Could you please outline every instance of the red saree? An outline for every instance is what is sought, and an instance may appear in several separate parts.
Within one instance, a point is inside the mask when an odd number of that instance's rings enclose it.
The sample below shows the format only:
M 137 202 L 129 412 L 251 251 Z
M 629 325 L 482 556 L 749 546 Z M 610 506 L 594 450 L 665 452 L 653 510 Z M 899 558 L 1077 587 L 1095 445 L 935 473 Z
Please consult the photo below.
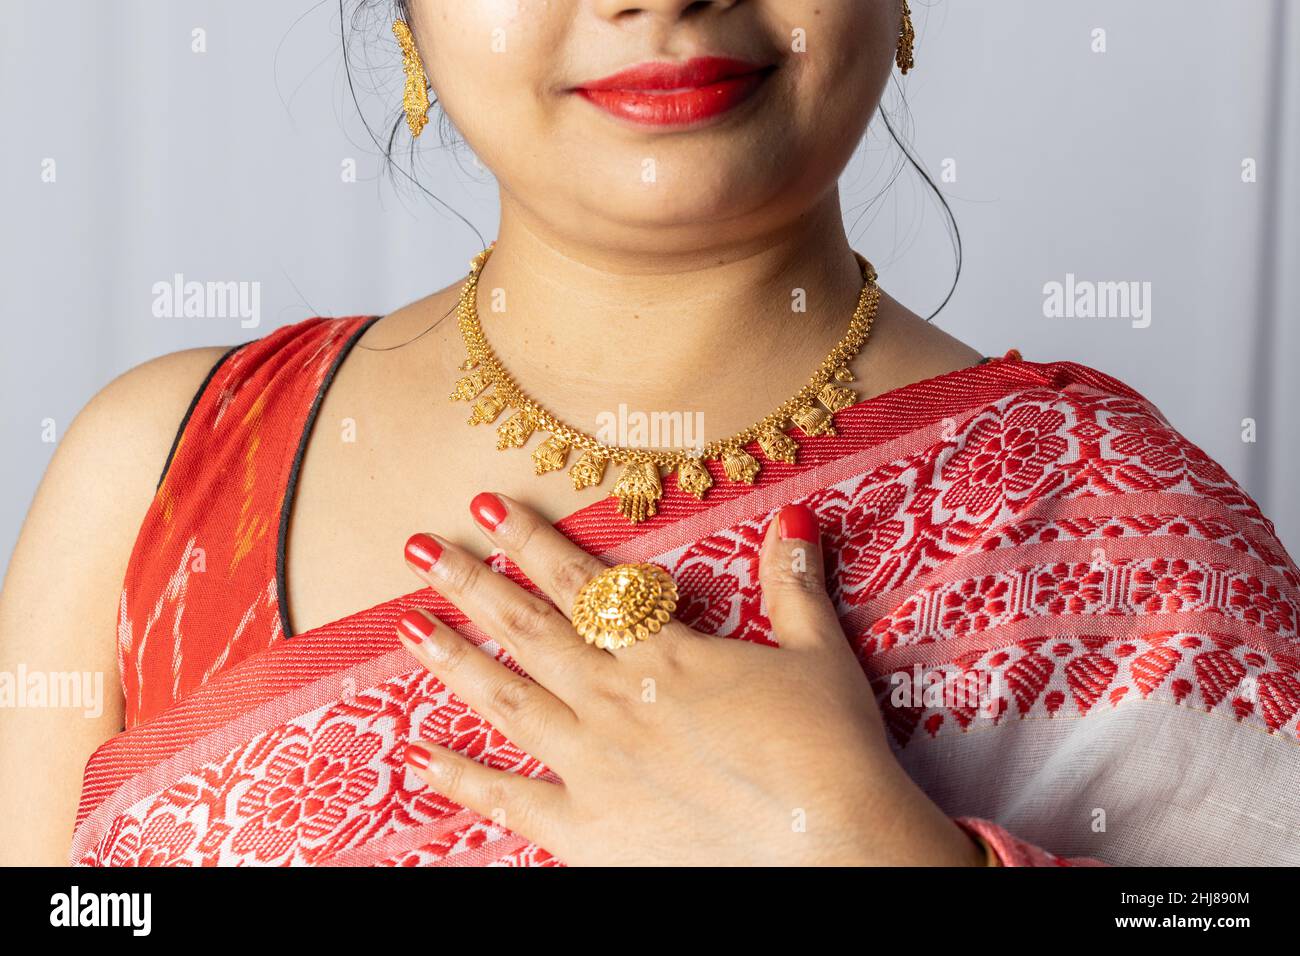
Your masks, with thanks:
M 1143 397 L 1106 375 L 1071 363 L 1039 364 L 1008 358 L 907 386 L 850 407 L 835 416 L 839 435 L 802 438 L 798 464 L 768 462 L 752 488 L 720 480 L 703 503 L 667 484 L 659 516 L 633 528 L 600 502 L 558 524 L 580 547 L 609 561 L 657 561 L 673 574 L 683 595 L 678 618 L 710 634 L 770 642 L 756 571 L 759 540 L 773 511 L 794 500 L 811 504 L 822 522 L 832 596 L 879 699 L 898 760 L 943 810 L 986 839 L 1006 865 L 1058 865 L 1076 856 L 1117 863 L 1300 863 L 1300 640 L 1297 635 L 1299 573 L 1254 503 L 1219 466 L 1175 432 Z M 527 865 L 559 863 L 543 849 L 425 789 L 403 766 L 403 747 L 413 737 L 438 741 L 494 767 L 545 777 L 550 771 L 510 743 L 413 662 L 395 637 L 395 621 L 407 607 L 425 607 L 497 656 L 503 652 L 435 593 L 423 589 L 301 635 L 288 635 L 283 615 L 283 538 L 301 456 L 324 391 L 367 319 L 303 321 L 228 353 L 192 404 L 131 560 L 121 602 L 119 652 L 128 726 L 90 758 L 69 859 L 84 865 Z M 965 681 L 985 690 L 977 702 L 941 691 Z M 523 583 L 519 570 L 503 559 L 495 566 Z

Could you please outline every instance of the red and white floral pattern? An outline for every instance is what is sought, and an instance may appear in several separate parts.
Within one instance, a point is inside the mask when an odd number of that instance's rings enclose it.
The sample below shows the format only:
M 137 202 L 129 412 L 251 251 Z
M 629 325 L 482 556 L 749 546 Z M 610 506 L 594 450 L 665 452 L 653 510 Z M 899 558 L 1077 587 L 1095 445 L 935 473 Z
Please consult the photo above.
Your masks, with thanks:
M 823 485 L 812 468 L 794 468 L 758 483 L 782 481 L 820 514 L 834 599 L 878 698 L 892 742 L 901 755 L 934 739 L 960 749 L 974 727 L 996 730 L 1027 719 L 1079 720 L 1148 700 L 1230 719 L 1250 740 L 1252 731 L 1297 741 L 1300 716 L 1299 574 L 1256 506 L 1220 468 L 1129 391 L 1058 383 L 1059 367 L 1034 385 L 1011 380 L 997 397 L 901 434 L 899 449 Z M 485 820 L 427 790 L 402 766 L 402 749 L 413 736 L 431 739 L 492 766 L 542 778 L 550 771 L 514 746 L 425 672 L 412 668 L 279 719 L 221 752 L 209 752 L 202 738 L 176 752 L 190 764 L 163 775 L 161 786 L 138 775 L 112 795 L 82 804 L 78 862 L 104 865 L 310 864 L 361 862 L 383 865 L 557 865 L 558 859 L 512 834 L 503 821 Z M 668 568 L 682 592 L 678 618 L 704 631 L 735 639 L 772 642 L 756 573 L 759 544 L 779 495 L 761 510 L 700 534 L 685 528 L 679 541 L 643 556 Z M 995 693 L 978 707 L 895 702 L 892 689 L 918 667 L 954 680 L 975 676 Z M 1012 862 L 1052 865 L 1062 859 L 1015 840 L 987 821 L 962 820 Z M 856 422 L 873 408 L 870 401 L 841 412 L 841 443 L 827 461 L 871 454 L 872 443 L 853 444 Z M 144 608 L 159 597 L 134 594 L 123 608 Z M 944 782 L 956 789 L 981 786 L 974 780 Z M 139 633 L 124 609 L 123 634 Z M 222 681 L 235 662 L 207 679 Z M 128 641 L 127 661 L 142 650 Z M 1012 751 L 1006 761 L 1036 759 Z M 483 649 L 503 656 L 489 639 Z

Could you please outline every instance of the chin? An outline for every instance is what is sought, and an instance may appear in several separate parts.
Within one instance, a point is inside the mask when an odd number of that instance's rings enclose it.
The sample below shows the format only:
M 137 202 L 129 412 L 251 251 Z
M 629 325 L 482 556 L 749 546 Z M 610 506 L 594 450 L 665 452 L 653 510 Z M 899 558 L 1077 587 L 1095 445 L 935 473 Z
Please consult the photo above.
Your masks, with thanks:
M 581 203 L 596 216 L 627 225 L 661 228 L 710 226 L 743 217 L 770 205 L 779 197 L 786 197 L 796 185 L 778 169 L 771 169 L 757 163 L 751 154 L 742 155 L 729 162 L 715 153 L 707 159 L 692 157 L 669 157 L 656 164 L 654 181 L 642 182 L 635 176 L 610 175 L 608 165 L 603 176 L 592 178 L 582 190 Z M 614 168 L 640 169 L 638 160 L 614 164 Z M 799 168 L 797 161 L 785 169 Z

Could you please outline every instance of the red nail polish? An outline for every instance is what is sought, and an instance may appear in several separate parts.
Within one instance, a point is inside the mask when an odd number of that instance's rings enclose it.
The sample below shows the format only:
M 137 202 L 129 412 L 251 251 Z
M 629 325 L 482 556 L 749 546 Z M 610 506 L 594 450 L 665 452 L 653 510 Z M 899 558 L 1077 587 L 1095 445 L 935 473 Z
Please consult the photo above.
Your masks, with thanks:
M 405 750 L 405 761 L 409 764 L 419 769 L 427 769 L 433 755 L 431 750 L 424 746 L 416 743 L 410 743 Z
M 489 492 L 481 492 L 472 499 L 470 506 L 471 511 L 476 521 L 487 530 L 493 530 L 506 518 L 506 509 L 500 498 Z
M 400 616 L 398 623 L 398 630 L 417 644 L 423 643 L 432 635 L 435 629 L 435 623 L 417 610 L 408 610 Z
M 816 544 L 820 539 L 819 525 L 816 514 L 806 505 L 789 505 L 782 508 L 778 515 L 778 532 L 781 539 L 785 540 L 796 539 Z
M 441 545 L 429 535 L 422 533 L 417 533 L 409 538 L 405 546 L 405 555 L 408 562 L 425 572 L 429 571 L 437 561 L 442 551 Z

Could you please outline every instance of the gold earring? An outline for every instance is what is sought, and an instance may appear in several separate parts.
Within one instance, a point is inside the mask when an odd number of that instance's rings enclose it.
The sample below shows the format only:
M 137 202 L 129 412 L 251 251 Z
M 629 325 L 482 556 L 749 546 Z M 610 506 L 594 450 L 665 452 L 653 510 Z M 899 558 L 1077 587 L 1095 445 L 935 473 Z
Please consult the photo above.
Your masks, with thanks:
M 430 107 L 427 77 L 410 29 L 406 22 L 400 19 L 393 22 L 392 30 L 401 48 L 404 72 L 406 76 L 403 97 L 403 107 L 412 137 L 418 137 L 427 122 L 427 114 Z
M 902 74 L 906 75 L 914 66 L 914 55 L 915 33 L 907 0 L 902 0 L 902 20 L 896 55 L 896 63 Z

